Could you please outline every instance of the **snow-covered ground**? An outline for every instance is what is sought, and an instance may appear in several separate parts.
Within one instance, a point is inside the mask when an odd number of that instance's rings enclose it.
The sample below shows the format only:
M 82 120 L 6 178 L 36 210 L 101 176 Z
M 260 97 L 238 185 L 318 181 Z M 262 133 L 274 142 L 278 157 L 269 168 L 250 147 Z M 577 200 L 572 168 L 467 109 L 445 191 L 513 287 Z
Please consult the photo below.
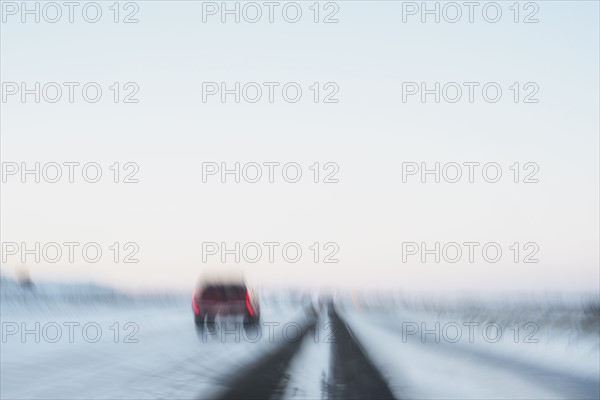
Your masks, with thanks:
M 384 374 L 395 395 L 401 398 L 475 398 L 596 399 L 600 397 L 600 327 L 597 311 L 577 304 L 506 303 L 476 304 L 464 303 L 450 309 L 428 304 L 418 306 L 401 303 L 395 307 L 360 309 L 347 304 L 342 315 L 373 361 Z
M 261 312 L 266 325 L 259 338 L 256 331 L 246 333 L 232 322 L 221 326 L 230 333 L 200 336 L 196 332 L 188 296 L 133 299 L 99 288 L 58 287 L 54 285 L 38 286 L 35 293 L 19 293 L 22 289 L 11 287 L 12 282 L 5 280 L 1 306 L 2 338 L 0 357 L 1 374 L 0 397 L 8 399 L 43 399 L 122 398 L 133 399 L 168 398 L 191 399 L 211 397 L 232 373 L 294 335 L 294 328 L 289 328 L 284 337 L 283 327 L 290 321 L 301 324 L 306 317 L 302 311 L 281 303 L 277 309 L 266 307 Z M 96 300 L 84 299 L 86 293 L 91 294 Z M 37 333 L 22 334 L 26 330 Z M 74 292 L 82 295 L 73 297 Z
M 288 380 L 284 396 L 287 399 L 321 399 L 326 391 L 330 373 L 330 361 L 331 347 L 333 339 L 331 335 L 333 328 L 326 313 L 322 313 L 314 328 L 315 330 L 309 333 L 307 339 L 303 341 L 299 353 L 292 361 L 287 372 Z

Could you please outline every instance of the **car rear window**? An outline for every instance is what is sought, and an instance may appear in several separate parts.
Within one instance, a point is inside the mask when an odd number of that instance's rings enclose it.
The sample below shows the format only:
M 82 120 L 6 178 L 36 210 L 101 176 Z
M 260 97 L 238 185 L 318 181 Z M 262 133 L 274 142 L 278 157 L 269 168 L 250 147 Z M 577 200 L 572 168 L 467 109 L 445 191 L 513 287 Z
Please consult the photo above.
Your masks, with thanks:
M 206 287 L 203 291 L 201 297 L 202 300 L 223 301 L 244 301 L 246 293 L 246 288 L 242 286 L 235 285 L 230 285 L 226 286 L 214 286 Z

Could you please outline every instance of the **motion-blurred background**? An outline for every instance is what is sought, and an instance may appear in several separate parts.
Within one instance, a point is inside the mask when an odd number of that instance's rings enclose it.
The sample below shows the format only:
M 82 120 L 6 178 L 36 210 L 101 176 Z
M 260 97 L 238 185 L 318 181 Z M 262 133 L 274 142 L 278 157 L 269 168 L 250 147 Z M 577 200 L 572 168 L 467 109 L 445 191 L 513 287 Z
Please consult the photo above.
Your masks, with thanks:
M 599 398 L 599 355 L 599 4 L 593 1 L 485 2 L 474 5 L 450 2 L 284 2 L 276 5 L 250 2 L 146 2 L 80 3 L 70 23 L 68 5 L 44 2 L 3 2 L 0 41 L 2 186 L 1 191 L 1 398 L 537 398 Z M 191 297 L 197 278 L 209 270 L 237 270 L 259 297 L 262 313 L 259 331 L 249 333 L 222 317 L 212 332 L 195 330 Z M 285 98 L 299 87 L 303 93 L 296 102 Z M 98 87 L 102 90 L 97 102 L 86 100 Z M 487 163 L 494 167 L 488 176 L 481 171 Z M 471 182 L 467 166 L 476 165 Z M 256 85 L 263 95 L 254 103 Z M 453 183 L 457 164 L 462 176 Z M 254 184 L 257 164 L 262 175 Z M 502 95 L 488 99 L 498 87 Z

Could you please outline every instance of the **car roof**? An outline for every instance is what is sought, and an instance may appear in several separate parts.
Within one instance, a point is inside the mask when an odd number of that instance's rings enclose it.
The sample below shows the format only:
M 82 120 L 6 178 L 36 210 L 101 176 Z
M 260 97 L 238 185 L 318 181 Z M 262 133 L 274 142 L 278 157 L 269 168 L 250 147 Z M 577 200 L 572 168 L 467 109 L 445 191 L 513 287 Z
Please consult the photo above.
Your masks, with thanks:
M 203 273 L 199 278 L 197 284 L 198 287 L 221 286 L 235 286 L 246 287 L 246 285 L 242 274 L 229 271 L 212 271 Z

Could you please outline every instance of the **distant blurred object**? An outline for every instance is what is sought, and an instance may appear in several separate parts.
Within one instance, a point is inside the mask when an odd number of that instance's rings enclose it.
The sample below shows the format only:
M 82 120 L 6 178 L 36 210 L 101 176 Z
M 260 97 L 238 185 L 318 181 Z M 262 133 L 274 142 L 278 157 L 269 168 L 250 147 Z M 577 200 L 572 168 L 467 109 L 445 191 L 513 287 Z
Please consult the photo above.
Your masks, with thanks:
M 16 279 L 19 284 L 23 289 L 30 290 L 34 290 L 35 286 L 31 277 L 28 269 L 25 265 L 21 267 L 17 267 L 15 272 L 16 274 Z
M 596 302 L 588 302 L 588 303 L 584 305 L 584 310 L 585 314 L 590 316 L 596 319 L 600 319 L 600 303 Z

